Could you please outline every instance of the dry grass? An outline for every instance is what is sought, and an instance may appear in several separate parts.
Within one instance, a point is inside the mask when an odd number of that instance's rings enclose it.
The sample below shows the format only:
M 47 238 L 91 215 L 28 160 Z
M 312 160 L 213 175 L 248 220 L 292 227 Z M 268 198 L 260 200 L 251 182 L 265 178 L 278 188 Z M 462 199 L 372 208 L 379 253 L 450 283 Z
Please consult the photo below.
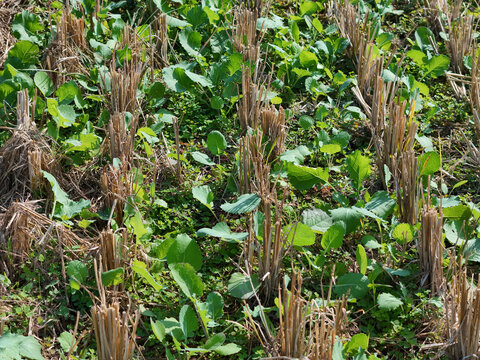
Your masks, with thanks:
M 469 15 L 461 16 L 457 19 L 452 19 L 449 25 L 449 35 L 448 48 L 452 67 L 454 72 L 461 74 L 465 74 L 466 70 L 464 63 L 464 57 L 472 54 L 473 44 L 474 21 L 473 16 Z
M 25 259 L 28 258 L 33 246 L 38 249 L 36 259 L 42 253 L 45 248 L 50 247 L 49 241 L 55 237 L 58 244 L 70 248 L 77 245 L 88 245 L 88 239 L 82 239 L 61 224 L 55 222 L 44 215 L 37 212 L 39 207 L 36 201 L 21 201 L 17 202 L 13 202 L 2 217 L 0 224 L 1 236 L 0 246 L 2 250 L 0 257 L 3 272 L 12 278 L 16 275 L 15 266 L 19 264 L 23 264 Z M 85 251 L 82 247 L 81 251 Z
M 17 126 L 13 131 L 12 136 L 8 139 L 0 150 L 0 206 L 7 207 L 13 199 L 23 199 L 33 192 L 44 189 L 43 184 L 45 184 L 43 179 L 40 175 L 42 170 L 46 171 L 54 175 L 57 179 L 61 179 L 61 170 L 53 155 L 50 147 L 43 137 L 36 129 L 33 116 L 30 116 L 28 94 L 25 90 L 17 93 Z
M 101 282 L 101 277 L 102 267 L 98 270 L 95 262 L 95 272 L 100 295 L 100 300 L 98 304 L 93 305 L 91 309 L 92 319 L 97 345 L 97 354 L 99 360 L 129 360 L 133 358 L 133 352 L 136 346 L 135 336 L 140 317 L 140 313 L 137 309 L 132 319 L 130 308 L 126 311 L 120 312 L 120 302 L 114 299 L 108 305 L 105 290 Z
M 49 70 L 52 80 L 56 87 L 68 81 L 70 74 L 78 73 L 88 75 L 88 71 L 84 61 L 84 55 L 88 50 L 88 46 L 86 38 L 86 27 L 84 19 L 73 16 L 67 0 L 67 5 L 63 10 L 62 14 L 56 25 L 56 35 L 47 50 L 44 58 L 42 62 L 45 69 Z
M 233 16 L 233 31 L 231 35 L 232 43 L 236 51 L 243 55 L 243 62 L 249 61 L 253 64 L 257 63 L 260 56 L 260 44 L 265 32 L 263 31 L 257 32 L 257 25 L 258 15 L 257 11 L 248 9 L 241 6 L 235 8 Z
M 273 106 L 262 109 L 260 114 L 261 118 L 261 126 L 262 132 L 268 137 L 268 146 L 266 150 L 269 153 L 266 157 L 269 162 L 273 161 L 279 157 L 285 150 L 285 144 L 287 132 L 285 113 L 284 109 L 281 107 L 277 112 L 275 106 Z
M 115 55 L 111 62 L 110 67 L 111 85 L 110 83 L 111 92 L 103 81 L 102 88 L 105 97 L 110 100 L 109 103 L 111 113 L 122 113 L 127 111 L 135 115 L 139 106 L 137 98 L 137 89 L 143 75 L 145 68 L 139 57 L 133 56 L 132 57 L 131 61 L 126 61 L 123 68 L 117 69 L 115 65 Z
M 167 27 L 166 14 L 161 14 L 156 17 L 152 24 L 153 42 L 154 46 L 151 46 L 151 58 L 153 62 L 152 71 L 155 69 L 162 69 L 169 65 L 168 48 L 168 34 Z
M 2 67 L 7 57 L 9 50 L 15 45 L 16 39 L 12 36 L 11 31 L 11 24 L 15 15 L 25 8 L 28 1 L 22 0 L 2 0 L 0 3 L 0 68 Z
M 123 214 L 126 200 L 133 194 L 133 191 L 131 179 L 128 173 L 128 168 L 126 163 L 123 163 L 119 168 L 109 165 L 106 167 L 101 175 L 100 182 L 100 186 L 105 198 L 105 205 L 113 210 L 116 216 L 115 219 L 119 227 L 123 222 Z
M 335 20 L 339 29 L 341 36 L 349 40 L 350 44 L 347 50 L 347 54 L 351 59 L 355 59 L 355 58 L 364 44 L 365 38 L 368 38 L 366 30 L 368 26 L 368 14 L 363 23 L 359 20 L 361 19 L 359 9 L 348 0 L 344 0 L 343 2 L 335 1 L 333 3 Z
M 306 319 L 307 315 L 306 302 L 302 297 L 301 293 L 302 283 L 302 278 L 300 272 L 293 272 L 291 280 L 291 288 L 289 293 L 285 282 L 282 291 L 279 287 L 279 304 L 281 304 L 281 308 L 279 312 L 280 322 L 280 327 L 277 333 L 277 340 L 279 344 L 279 355 L 294 358 L 300 358 L 305 355 L 307 351 L 306 332 L 307 323 Z
M 443 215 L 440 207 L 439 213 L 435 208 L 431 208 L 430 203 L 430 197 L 428 194 L 421 215 L 421 235 L 419 238 L 418 249 L 420 268 L 422 275 L 422 284 L 428 284 L 433 294 L 438 295 L 443 292 L 445 284 L 442 265 L 443 261 L 443 251 L 444 249 L 442 236 L 443 220 Z
M 124 164 L 128 164 L 132 161 L 133 157 L 134 144 L 137 125 L 138 123 L 138 116 L 133 116 L 131 119 L 130 124 L 126 124 L 124 112 L 115 112 L 110 116 L 110 120 L 108 126 L 108 132 L 110 143 L 110 153 L 111 159 L 117 158 Z
M 100 243 L 100 251 L 102 262 L 102 267 L 104 271 L 112 270 L 123 266 L 126 261 L 127 251 L 128 236 L 126 231 L 122 229 L 114 233 L 110 228 L 101 232 L 99 237 Z
M 480 282 L 480 276 L 478 277 L 476 286 L 468 279 L 466 267 L 462 264 L 463 258 L 457 259 L 452 255 L 450 271 L 452 272 L 452 276 L 448 286 L 449 290 L 445 299 L 445 337 L 447 341 L 447 352 L 452 359 L 474 359 L 480 357 L 480 349 L 479 345 L 480 333 L 480 288 L 477 287 Z
M 263 76 L 263 68 L 258 60 L 254 68 L 249 66 L 242 65 L 242 95 L 237 104 L 237 112 L 242 130 L 245 131 L 249 128 L 256 129 L 260 127 L 261 123 L 261 113 L 263 109 L 267 107 L 268 103 L 265 96 L 268 92 L 270 88 L 270 77 L 262 83 L 261 79 Z
M 418 198 L 419 190 L 417 157 L 415 156 L 414 151 L 411 149 L 400 154 L 399 158 L 395 157 L 394 161 L 398 164 L 395 168 L 394 181 L 395 179 L 395 187 L 401 222 L 410 224 L 413 226 L 417 223 L 418 217 Z

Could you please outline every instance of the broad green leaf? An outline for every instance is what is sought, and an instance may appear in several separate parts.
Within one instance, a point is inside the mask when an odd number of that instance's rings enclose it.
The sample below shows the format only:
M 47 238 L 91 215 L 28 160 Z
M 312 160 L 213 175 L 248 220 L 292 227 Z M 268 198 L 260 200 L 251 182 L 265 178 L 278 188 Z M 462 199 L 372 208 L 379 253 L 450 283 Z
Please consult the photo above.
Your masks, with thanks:
M 67 331 L 63 331 L 57 339 L 62 349 L 65 353 L 68 353 L 73 345 L 75 344 L 75 339 L 73 335 L 69 332 Z
M 313 209 L 304 210 L 302 214 L 303 223 L 311 228 L 313 231 L 323 233 L 328 230 L 328 229 L 332 224 L 332 220 L 329 215 L 322 210 L 317 208 Z
M 92 150 L 97 148 L 100 144 L 100 138 L 96 135 L 92 133 L 82 133 L 74 136 L 72 138 L 65 140 L 64 144 L 69 144 L 72 146 L 66 149 L 66 153 L 74 151 L 80 151 L 80 152 Z
M 463 246 L 466 241 L 471 239 L 467 239 L 467 234 L 471 233 L 467 222 L 464 225 L 464 221 L 460 220 L 447 220 L 443 226 L 446 238 L 451 244 L 458 246 Z
M 144 279 L 153 287 L 155 291 L 160 291 L 162 288 L 162 286 L 158 284 L 150 273 L 147 269 L 147 265 L 143 262 L 138 260 L 134 260 L 131 268 L 136 274 L 140 276 Z
M 360 219 L 364 216 L 356 210 L 351 208 L 337 208 L 330 210 L 330 215 L 333 221 L 333 222 L 337 222 L 341 221 L 345 224 L 346 230 L 346 234 L 352 233 L 360 224 Z
M 58 116 L 58 121 L 59 119 L 58 126 L 66 128 L 72 126 L 75 122 L 77 115 L 74 110 L 74 108 L 70 105 L 69 105 L 62 104 L 57 106 Z
M 471 261 L 479 263 L 480 261 L 480 238 L 476 238 L 471 240 L 467 241 L 465 248 L 464 253 L 465 258 Z
M 16 334 L 6 333 L 0 336 L 0 356 L 5 355 L 4 359 L 9 360 L 19 360 L 25 358 L 31 360 L 44 360 L 44 359 L 41 353 L 42 348 L 36 339 L 32 336 L 28 336 L 28 337 Z
M 378 307 L 381 309 L 390 310 L 394 310 L 401 306 L 403 304 L 402 300 L 389 293 L 380 293 L 377 299 Z
M 363 180 L 371 174 L 370 162 L 369 158 L 362 155 L 360 150 L 356 150 L 354 153 L 348 156 L 346 162 L 347 166 L 347 170 L 358 192 L 360 190 Z
M 312 1 L 305 1 L 300 4 L 300 15 L 302 16 L 307 15 L 311 15 L 313 14 L 318 10 L 317 3 Z
M 411 50 L 407 52 L 406 55 L 414 61 L 417 65 L 421 67 L 424 66 L 427 61 L 427 57 L 424 52 L 423 52 L 419 50 Z
M 79 291 L 80 287 L 77 281 L 81 284 L 85 282 L 88 276 L 88 270 L 85 264 L 82 262 L 78 260 L 73 260 L 71 261 L 70 261 L 66 268 L 67 275 L 72 278 L 70 282 L 70 286 L 74 289 Z
M 34 76 L 34 80 L 35 84 L 45 97 L 50 95 L 53 91 L 54 87 L 53 81 L 50 78 L 47 73 L 42 71 L 38 71 Z
M 227 224 L 223 222 L 217 224 L 212 228 L 202 228 L 197 231 L 197 236 L 209 236 L 221 238 L 227 240 L 231 240 L 234 242 L 244 240 L 249 234 L 245 232 L 239 233 L 233 233 Z
M 228 291 L 231 296 L 242 299 L 247 299 L 251 297 L 257 291 L 259 287 L 258 277 L 254 274 L 251 278 L 241 273 L 235 272 L 231 277 L 228 283 Z
M 214 166 L 215 164 L 207 155 L 197 151 L 191 153 L 193 159 L 202 164 L 210 166 Z
M 210 87 L 213 85 L 211 81 L 206 77 L 202 75 L 197 74 L 186 69 L 185 71 L 185 75 L 191 80 L 194 82 L 199 84 L 204 87 Z
M 290 163 L 286 163 L 286 169 L 289 180 L 294 187 L 298 190 L 308 190 L 314 186 L 328 181 L 329 176 L 328 172 L 328 168 L 313 168 L 305 166 L 301 166 Z
M 227 143 L 225 138 L 222 133 L 216 130 L 214 130 L 209 133 L 207 137 L 207 144 L 208 148 L 213 155 L 217 155 L 219 154 L 227 148 Z
M 335 144 L 331 143 L 333 144 L 327 144 L 323 145 L 320 149 L 320 151 L 327 154 L 332 155 L 341 151 L 341 147 L 339 144 Z
M 242 349 L 243 348 L 238 345 L 233 343 L 227 343 L 229 344 L 222 345 L 214 349 L 214 353 L 215 352 L 223 356 L 229 356 L 237 353 L 241 351 Z
M 226 212 L 233 214 L 241 214 L 249 212 L 255 210 L 261 202 L 261 198 L 256 194 L 243 194 L 238 198 L 236 202 L 232 203 L 226 203 L 221 205 L 221 209 Z
M 223 108 L 224 104 L 224 103 L 223 99 L 219 96 L 213 96 L 210 101 L 210 104 L 212 108 L 218 110 Z
M 447 218 L 455 220 L 469 220 L 472 215 L 472 213 L 471 208 L 465 205 L 458 205 L 456 206 L 443 208 L 443 212 L 444 218 Z
M 362 245 L 358 244 L 357 247 L 356 253 L 356 257 L 357 265 L 359 266 L 360 272 L 361 274 L 365 275 L 367 268 L 367 264 L 368 262 L 366 253 L 365 249 Z
M 153 332 L 157 339 L 162 343 L 163 343 L 165 336 L 165 328 L 163 324 L 159 321 L 155 321 L 155 323 L 151 317 L 150 321 Z
M 316 55 L 310 51 L 304 50 L 299 54 L 299 60 L 301 65 L 306 68 L 311 68 L 315 69 L 316 68 L 318 63 L 318 59 Z
M 197 186 L 192 188 L 192 193 L 194 198 L 201 202 L 204 205 L 210 209 L 212 209 L 213 205 L 213 200 L 214 196 L 213 193 L 208 185 L 205 185 L 201 186 Z
M 391 199 L 387 191 L 377 191 L 371 199 L 365 206 L 367 210 L 371 211 L 381 218 L 386 219 L 393 211 L 395 207 L 396 203 L 395 199 Z
M 448 69 L 450 65 L 450 59 L 445 55 L 434 55 L 433 57 L 426 62 L 425 67 L 426 71 L 425 75 L 429 75 L 435 78 L 444 75 L 445 73 Z
M 199 32 L 193 30 L 192 27 L 184 27 L 180 32 L 178 37 L 179 41 L 182 46 L 190 56 L 198 56 L 200 55 L 199 51 L 201 46 L 202 36 Z
M 365 334 L 361 333 L 353 336 L 350 341 L 346 344 L 345 349 L 345 353 L 348 354 L 353 354 L 357 352 L 359 348 L 363 350 L 367 350 L 368 348 L 369 340 L 369 336 Z
M 364 246 L 372 250 L 377 249 L 382 247 L 382 245 L 371 235 L 365 235 L 362 239 L 361 241 Z
M 59 104 L 69 104 L 74 100 L 77 107 L 82 108 L 86 104 L 82 97 L 82 93 L 80 89 L 74 81 L 70 81 L 63 84 L 56 90 L 56 94 L 58 98 Z
M 175 281 L 188 298 L 192 298 L 194 297 L 199 298 L 202 296 L 205 286 L 202 281 L 200 277 L 196 274 L 195 270 L 190 264 L 186 263 L 178 263 L 170 267 L 171 273 Z
M 299 118 L 299 123 L 302 128 L 306 130 L 310 129 L 314 124 L 314 120 L 311 116 L 305 115 L 304 115 Z
M 163 69 L 162 72 L 163 78 L 168 88 L 174 91 L 179 93 L 187 91 L 191 89 L 194 83 L 185 73 L 185 69 L 177 65 L 173 65 Z
M 129 224 L 133 229 L 133 231 L 137 240 L 137 242 L 146 241 L 149 239 L 149 235 L 150 235 L 144 224 L 140 214 L 139 212 L 135 212 L 135 215 L 129 219 Z
M 188 305 L 184 305 L 180 311 L 179 318 L 179 322 L 183 333 L 186 338 L 191 337 L 198 328 L 199 327 L 197 317 L 194 310 Z
M 222 345 L 225 341 L 226 337 L 225 334 L 221 333 L 218 333 L 214 335 L 205 342 L 204 348 L 208 350 L 213 350 L 217 348 Z
M 224 301 L 221 295 L 217 292 L 211 292 L 207 297 L 207 303 L 206 301 L 207 309 L 207 314 L 210 319 L 215 320 L 216 320 L 222 317 L 223 313 Z
M 103 272 L 101 276 L 102 282 L 102 284 L 106 287 L 110 286 L 111 285 L 118 285 L 122 283 L 123 281 L 124 269 L 120 267 L 121 268 L 118 268 Z
M 434 49 L 433 48 L 430 42 L 435 41 L 435 37 L 432 31 L 429 29 L 425 27 L 418 27 L 415 32 L 415 37 L 416 43 L 421 50 L 424 51 L 431 51 Z
M 289 243 L 295 246 L 309 246 L 315 244 L 315 234 L 312 229 L 308 226 L 304 224 L 300 223 L 295 224 L 287 225 L 283 230 L 286 235 L 287 233 L 287 238 Z
M 311 152 L 306 146 L 302 145 L 294 149 L 285 151 L 284 153 L 280 155 L 280 160 L 283 161 L 297 165 L 299 165 L 303 163 L 306 156 L 310 155 L 312 153 Z
M 431 175 L 433 174 L 440 169 L 440 157 L 436 152 L 430 151 L 432 152 L 427 152 L 422 155 L 419 162 L 420 163 L 419 170 L 419 174 L 420 176 L 427 175 Z
M 349 293 L 351 298 L 361 299 L 367 294 L 368 290 L 369 281 L 368 277 L 359 273 L 348 273 L 338 278 L 337 282 L 334 288 L 334 292 L 337 296 L 341 296 L 345 294 Z
M 412 225 L 405 223 L 401 223 L 396 226 L 392 233 L 392 237 L 400 244 L 406 244 L 413 240 L 414 233 L 414 229 Z
M 342 245 L 345 234 L 345 227 L 340 223 L 335 223 L 329 227 L 327 231 L 323 234 L 321 242 L 322 247 L 327 251 L 332 248 L 338 248 Z
M 12 33 L 18 40 L 25 41 L 29 41 L 41 44 L 41 38 L 36 34 L 40 31 L 44 29 L 40 19 L 37 15 L 33 14 L 26 10 L 22 10 L 22 12 L 15 15 L 14 19 L 12 23 Z
M 201 268 L 202 264 L 202 260 L 203 256 L 196 242 L 187 235 L 185 234 L 179 234 L 176 238 L 174 242 L 170 246 L 167 255 L 167 260 L 170 266 L 179 263 L 187 263 L 191 265 L 197 271 Z

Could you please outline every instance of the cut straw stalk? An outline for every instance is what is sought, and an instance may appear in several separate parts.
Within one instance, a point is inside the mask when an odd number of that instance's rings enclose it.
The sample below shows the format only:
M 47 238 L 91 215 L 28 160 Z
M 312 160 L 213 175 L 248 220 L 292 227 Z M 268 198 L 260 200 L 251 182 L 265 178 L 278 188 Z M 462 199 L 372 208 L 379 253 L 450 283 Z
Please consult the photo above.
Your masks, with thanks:
M 87 70 L 80 59 L 79 53 L 81 54 L 88 50 L 86 36 L 86 27 L 84 18 L 77 18 L 72 16 L 71 9 L 67 1 L 67 6 L 63 9 L 62 14 L 56 25 L 57 31 L 53 41 L 47 50 L 45 59 L 43 61 L 43 67 L 51 71 L 50 75 L 55 86 L 59 86 L 67 81 L 69 74 L 77 73 L 88 74 Z
M 428 283 L 433 295 L 440 295 L 444 290 L 444 286 L 445 282 L 443 272 L 443 246 L 442 239 L 443 215 L 440 208 L 440 215 L 435 208 L 430 208 L 429 204 L 430 200 L 428 198 L 421 215 L 421 236 L 418 245 L 418 249 L 420 269 L 423 274 L 422 283 Z
M 116 215 L 115 219 L 119 227 L 123 222 L 123 214 L 125 203 L 131 194 L 133 194 L 132 184 L 128 175 L 127 164 L 122 163 L 121 167 L 117 168 L 110 165 L 104 169 L 100 179 L 100 186 L 105 197 L 105 203 L 107 207 L 112 208 Z
M 107 229 L 100 233 L 100 250 L 102 262 L 102 267 L 105 271 L 112 270 L 117 268 L 122 267 L 126 260 L 127 252 L 126 250 L 127 246 L 127 240 L 128 240 L 126 231 L 122 231 L 114 233 L 111 229 Z
M 97 352 L 99 360 L 128 360 L 132 359 L 133 353 L 135 346 L 135 335 L 139 317 L 138 311 L 130 330 L 129 326 L 130 320 L 127 312 L 120 313 L 120 306 L 118 302 L 114 302 L 109 306 L 103 303 L 99 305 L 94 305 L 91 310 L 93 323 L 97 345 Z
M 445 299 L 445 311 L 446 321 L 445 334 L 447 346 L 447 353 L 454 359 L 472 359 L 480 357 L 479 338 L 480 340 L 480 288 L 478 288 L 478 284 L 480 284 L 480 276 L 477 278 L 477 288 L 473 283 L 468 280 L 467 271 L 464 265 L 462 265 L 463 258 L 455 259 L 454 255 L 450 256 L 451 261 L 452 277 L 449 283 L 449 291 Z

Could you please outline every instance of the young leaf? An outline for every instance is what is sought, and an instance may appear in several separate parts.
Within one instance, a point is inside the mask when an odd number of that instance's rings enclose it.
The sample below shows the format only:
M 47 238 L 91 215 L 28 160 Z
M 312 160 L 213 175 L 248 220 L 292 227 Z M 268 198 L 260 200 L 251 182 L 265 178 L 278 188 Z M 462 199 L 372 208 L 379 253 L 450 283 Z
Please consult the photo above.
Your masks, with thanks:
M 341 296 L 345 294 L 349 293 L 351 298 L 361 299 L 367 294 L 368 290 L 369 281 L 368 277 L 359 273 L 348 273 L 338 278 L 337 283 L 334 288 L 334 292 L 337 296 Z
M 153 277 L 148 271 L 147 269 L 147 265 L 143 262 L 138 260 L 134 260 L 131 269 L 137 274 L 147 281 L 155 290 L 156 291 L 160 291 L 163 287 L 157 283 Z
M 163 324 L 159 321 L 155 321 L 155 323 L 151 317 L 150 321 L 153 332 L 157 339 L 158 339 L 162 344 L 165 337 L 165 328 Z
M 392 237 L 400 244 L 404 244 L 408 243 L 413 240 L 414 232 L 414 231 L 413 227 L 409 224 L 405 223 L 401 223 L 396 226 L 392 233 Z
M 261 199 L 257 194 L 244 194 L 239 197 L 235 203 L 226 203 L 221 205 L 221 209 L 228 213 L 235 214 L 241 214 L 246 213 L 252 211 L 256 209 L 260 203 Z
M 360 269 L 360 273 L 363 275 L 365 275 L 367 268 L 367 264 L 368 262 L 366 253 L 365 249 L 362 245 L 358 244 L 357 246 L 356 255 L 356 260 L 358 265 Z
M 184 305 L 180 311 L 179 318 L 179 322 L 183 333 L 186 338 L 191 337 L 198 328 L 199 327 L 197 317 L 194 310 L 188 305 Z
M 315 234 L 312 229 L 308 226 L 304 224 L 300 223 L 292 224 L 286 226 L 283 230 L 286 235 L 287 233 L 288 242 L 295 246 L 309 246 L 315 244 Z
M 328 181 L 329 176 L 328 173 L 328 168 L 324 169 L 320 167 L 316 168 L 313 168 L 305 166 L 298 166 L 291 163 L 287 163 L 286 169 L 289 180 L 294 187 L 298 190 L 307 190 L 311 188 L 315 185 Z
M 322 247 L 327 251 L 332 248 L 338 248 L 342 245 L 345 234 L 345 227 L 340 223 L 335 223 L 329 227 L 327 231 L 323 234 L 321 242 Z
M 253 274 L 251 278 L 247 276 L 237 272 L 232 275 L 228 283 L 228 291 L 231 296 L 242 299 L 247 299 L 251 297 L 257 291 L 259 286 L 258 277 Z M 253 288 L 251 287 L 253 283 Z
M 234 242 L 244 240 L 249 234 L 245 232 L 239 233 L 233 233 L 230 229 L 226 223 L 222 222 L 217 224 L 212 228 L 203 228 L 197 231 L 197 236 L 204 236 L 208 235 L 209 236 L 221 238 L 227 240 L 231 240 Z
M 189 263 L 197 271 L 201 268 L 202 264 L 202 254 L 196 242 L 189 237 L 188 235 L 184 234 L 179 234 L 176 238 L 174 242 L 170 246 L 167 255 L 167 260 L 170 266 L 179 263 Z
M 217 155 L 221 153 L 222 151 L 226 149 L 227 145 L 226 139 L 225 138 L 222 133 L 216 130 L 214 130 L 208 134 L 207 141 L 207 146 L 210 151 L 213 155 Z
M 232 343 L 227 343 L 229 344 L 222 345 L 214 349 L 214 352 L 218 353 L 220 355 L 225 356 L 229 356 L 237 353 L 241 351 L 242 349 L 239 345 Z
M 213 350 L 217 348 L 222 345 L 225 341 L 226 337 L 224 333 L 219 333 L 212 336 L 212 337 L 207 340 L 203 348 L 209 350 Z
M 381 309 L 390 310 L 394 310 L 401 306 L 403 304 L 402 300 L 389 293 L 380 293 L 377 299 L 378 307 Z
M 190 298 L 196 297 L 198 298 L 202 296 L 205 285 L 203 283 L 201 279 L 196 273 L 194 268 L 190 264 L 186 263 L 178 263 L 170 267 L 171 272 L 174 279 L 186 296 Z
M 102 281 L 102 284 L 106 287 L 110 286 L 111 285 L 117 285 L 123 282 L 123 279 L 124 269 L 120 267 L 120 268 L 113 269 L 102 273 L 101 277 Z
M 361 154 L 360 150 L 356 150 L 354 153 L 348 156 L 346 162 L 347 166 L 347 170 L 358 192 L 360 190 L 363 180 L 371 174 L 370 159 L 366 157 Z
M 329 215 L 322 210 L 316 208 L 314 209 L 309 209 L 305 210 L 302 214 L 303 223 L 311 228 L 314 232 L 318 232 L 323 233 L 328 230 L 328 229 L 332 224 L 332 220 Z
M 68 353 L 73 345 L 75 344 L 75 339 L 73 335 L 69 332 L 67 331 L 63 331 L 58 338 L 58 341 L 62 349 L 65 353 Z
M 50 78 L 46 72 L 40 71 L 35 74 L 34 79 L 35 84 L 46 98 L 48 96 L 53 93 L 54 86 L 53 82 Z
M 193 187 L 192 190 L 193 197 L 199 201 L 211 210 L 213 206 L 213 193 L 208 185 L 205 185 L 201 186 Z
M 419 174 L 420 176 L 427 175 L 431 175 L 440 169 L 440 157 L 436 152 L 430 151 L 432 152 L 427 152 L 422 155 L 420 161 Z
M 345 347 L 345 353 L 348 354 L 352 354 L 356 353 L 359 349 L 366 350 L 368 349 L 369 340 L 369 336 L 365 334 L 361 333 L 353 336 L 350 341 L 349 341 Z
M 191 153 L 193 159 L 200 163 L 204 165 L 212 166 L 216 165 L 215 164 L 207 155 L 197 151 Z

